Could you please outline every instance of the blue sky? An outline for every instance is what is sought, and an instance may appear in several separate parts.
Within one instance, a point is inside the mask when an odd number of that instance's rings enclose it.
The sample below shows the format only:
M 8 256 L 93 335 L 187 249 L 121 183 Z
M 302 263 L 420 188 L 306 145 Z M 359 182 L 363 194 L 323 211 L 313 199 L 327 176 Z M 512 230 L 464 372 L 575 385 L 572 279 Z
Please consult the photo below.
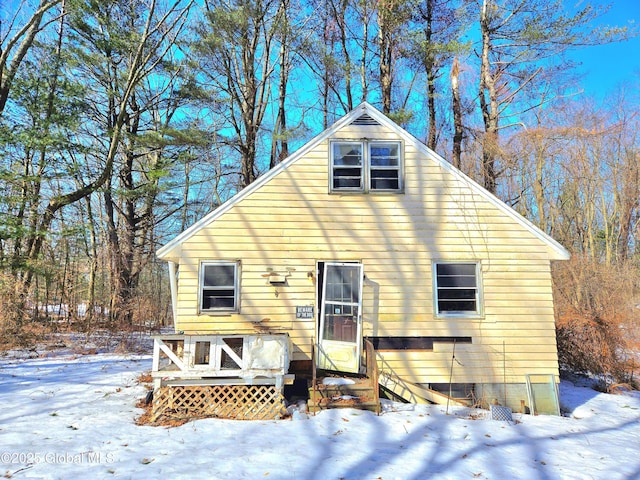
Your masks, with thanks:
M 585 48 L 579 50 L 571 54 L 572 58 L 583 63 L 578 71 L 585 75 L 581 83 L 586 94 L 599 98 L 616 90 L 619 86 L 635 84 L 636 89 L 640 89 L 640 36 L 624 42 Z M 598 24 L 603 25 L 618 26 L 631 25 L 640 30 L 640 0 L 595 0 L 590 3 L 597 5 L 611 5 L 609 12 L 599 19 Z M 579 0 L 565 0 L 565 5 L 574 4 L 579 8 L 583 2 Z

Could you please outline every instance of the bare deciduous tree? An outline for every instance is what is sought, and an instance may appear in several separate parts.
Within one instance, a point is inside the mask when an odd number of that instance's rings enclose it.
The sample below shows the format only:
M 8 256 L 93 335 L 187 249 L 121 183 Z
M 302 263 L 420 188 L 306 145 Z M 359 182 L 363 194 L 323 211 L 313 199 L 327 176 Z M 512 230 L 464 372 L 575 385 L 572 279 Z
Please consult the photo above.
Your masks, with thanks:
M 479 90 L 479 103 L 483 121 L 483 135 L 482 172 L 484 185 L 490 192 L 496 193 L 498 177 L 503 173 L 497 163 L 501 154 L 500 131 L 521 122 L 519 117 L 532 108 L 550 100 L 537 96 L 535 88 L 543 84 L 558 80 L 560 73 L 571 65 L 562 61 L 562 53 L 572 47 L 604 43 L 623 39 L 626 34 L 625 28 L 599 29 L 587 26 L 602 13 L 587 5 L 572 14 L 565 12 L 562 2 L 551 0 L 482 0 L 478 10 L 480 45 L 478 53 L 480 61 Z M 553 64 L 552 58 L 561 60 Z

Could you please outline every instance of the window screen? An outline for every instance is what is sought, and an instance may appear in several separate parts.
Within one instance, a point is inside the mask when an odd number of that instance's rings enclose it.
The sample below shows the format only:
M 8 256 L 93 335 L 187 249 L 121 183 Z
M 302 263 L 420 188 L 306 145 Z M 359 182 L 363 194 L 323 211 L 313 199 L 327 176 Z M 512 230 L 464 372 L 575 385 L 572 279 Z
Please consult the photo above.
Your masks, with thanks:
M 363 190 L 363 157 L 362 144 L 358 143 L 334 143 L 332 155 L 332 190 L 355 190 L 359 191 Z
M 402 152 L 401 142 L 367 141 L 360 142 L 333 142 L 331 148 L 331 191 L 347 191 L 364 193 L 377 191 L 398 192 L 402 190 Z
M 369 150 L 370 174 L 370 190 L 400 190 L 400 164 L 399 143 L 372 143 Z
M 201 287 L 201 302 L 200 307 L 201 311 L 233 311 L 237 310 L 237 264 L 228 262 L 203 262 L 201 265 L 200 283 Z
M 477 273 L 478 269 L 476 263 L 436 263 L 436 278 L 437 312 L 444 314 L 460 313 L 461 314 L 479 314 L 479 293 Z

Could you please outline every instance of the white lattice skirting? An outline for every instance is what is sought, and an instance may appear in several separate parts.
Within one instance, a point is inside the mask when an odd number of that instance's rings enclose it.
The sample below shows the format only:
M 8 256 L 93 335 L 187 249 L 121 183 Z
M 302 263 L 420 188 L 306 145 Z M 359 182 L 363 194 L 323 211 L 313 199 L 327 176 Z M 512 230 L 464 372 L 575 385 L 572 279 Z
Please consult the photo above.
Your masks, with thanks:
M 272 385 L 209 385 L 205 386 L 164 386 L 157 389 L 154 394 L 152 413 L 152 421 L 155 422 L 162 418 L 179 419 L 185 419 L 203 417 L 213 417 L 243 420 L 269 420 L 281 418 L 286 409 L 282 389 Z

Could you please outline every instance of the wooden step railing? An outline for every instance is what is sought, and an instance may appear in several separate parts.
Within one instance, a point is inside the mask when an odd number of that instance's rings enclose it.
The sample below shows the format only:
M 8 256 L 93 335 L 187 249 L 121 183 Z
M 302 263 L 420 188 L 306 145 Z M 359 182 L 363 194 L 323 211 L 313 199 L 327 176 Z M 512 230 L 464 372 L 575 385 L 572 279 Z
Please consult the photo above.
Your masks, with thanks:
M 365 338 L 364 342 L 365 350 L 365 365 L 367 378 L 370 380 L 375 401 L 377 405 L 377 410 L 376 412 L 379 416 L 381 409 L 379 395 L 379 375 L 377 361 L 377 357 L 373 343 Z

